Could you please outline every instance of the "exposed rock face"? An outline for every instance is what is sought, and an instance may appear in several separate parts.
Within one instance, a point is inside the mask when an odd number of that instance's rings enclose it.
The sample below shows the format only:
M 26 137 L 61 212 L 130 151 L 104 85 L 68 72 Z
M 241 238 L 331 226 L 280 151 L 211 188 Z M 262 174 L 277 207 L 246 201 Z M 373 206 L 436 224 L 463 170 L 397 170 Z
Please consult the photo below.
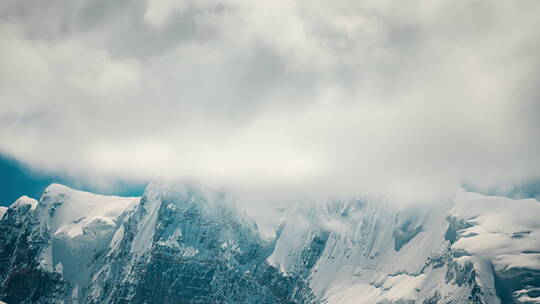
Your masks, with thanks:
M 431 208 L 427 206 L 397 210 L 381 202 L 367 201 L 332 202 L 325 205 L 298 206 L 277 212 L 282 217 L 274 238 L 263 237 L 256 220 L 247 216 L 218 193 L 204 191 L 193 185 L 167 185 L 151 184 L 140 199 L 103 196 L 73 190 L 60 185 L 51 185 L 38 202 L 25 196 L 0 213 L 0 300 L 9 303 L 371 303 L 540 303 L 540 223 L 534 219 L 540 217 L 540 203 L 534 200 L 515 201 L 469 193 L 460 193 L 453 204 Z M 508 216 L 508 210 L 521 209 L 518 215 Z

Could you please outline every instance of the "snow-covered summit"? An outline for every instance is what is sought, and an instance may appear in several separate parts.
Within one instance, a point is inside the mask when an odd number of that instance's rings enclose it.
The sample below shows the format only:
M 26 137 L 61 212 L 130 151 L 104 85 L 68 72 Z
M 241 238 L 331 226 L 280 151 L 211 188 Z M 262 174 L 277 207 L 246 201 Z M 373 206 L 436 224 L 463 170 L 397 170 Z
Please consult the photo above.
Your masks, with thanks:
M 509 271 L 520 268 L 534 269 L 540 271 L 540 252 L 538 251 L 540 242 L 540 203 L 534 199 L 512 200 L 504 197 L 472 195 L 468 192 L 456 196 L 456 203 L 450 213 L 450 215 L 467 226 L 459 231 L 459 239 L 453 244 L 452 248 L 465 250 L 469 253 L 482 256 L 490 261 L 497 271 Z
M 38 204 L 36 200 L 25 195 L 24 195 L 19 198 L 12 204 L 11 204 L 9 208 L 13 209 L 24 208 L 28 208 L 33 211 L 34 210 L 35 210 Z
M 88 192 L 75 190 L 63 185 L 57 184 L 52 184 L 45 189 L 44 193 L 39 202 L 39 210 L 46 222 L 49 230 L 52 231 L 53 235 L 64 234 L 72 238 L 83 234 L 84 230 L 90 226 L 95 226 L 96 222 L 107 223 L 114 226 L 117 219 L 127 209 L 136 205 L 140 199 L 139 197 L 124 197 L 99 195 Z

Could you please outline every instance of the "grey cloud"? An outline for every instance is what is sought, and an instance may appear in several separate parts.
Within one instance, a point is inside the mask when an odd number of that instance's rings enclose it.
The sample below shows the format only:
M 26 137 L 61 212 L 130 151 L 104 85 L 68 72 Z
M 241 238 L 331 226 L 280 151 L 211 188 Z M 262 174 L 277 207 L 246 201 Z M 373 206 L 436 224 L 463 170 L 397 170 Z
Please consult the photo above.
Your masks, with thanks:
M 435 200 L 464 183 L 487 189 L 524 182 L 539 177 L 540 127 L 538 121 L 539 46 L 540 4 L 533 1 L 512 2 L 498 1 L 435 1 L 404 5 L 397 1 L 350 1 L 326 2 L 276 1 L 261 3 L 246 1 L 123 1 L 3 1 L 0 12 L 0 151 L 38 169 L 64 173 L 102 185 L 114 180 L 145 180 L 159 178 L 193 178 L 223 187 L 270 197 L 309 194 L 324 196 L 337 194 L 382 193 L 405 200 Z

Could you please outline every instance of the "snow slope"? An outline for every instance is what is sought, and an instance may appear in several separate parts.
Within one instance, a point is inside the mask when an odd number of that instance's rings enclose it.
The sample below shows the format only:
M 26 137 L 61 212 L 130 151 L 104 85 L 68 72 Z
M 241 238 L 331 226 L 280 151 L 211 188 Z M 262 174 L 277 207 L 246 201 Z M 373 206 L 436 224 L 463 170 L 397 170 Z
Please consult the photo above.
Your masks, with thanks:
M 540 303 L 540 202 L 534 199 L 512 200 L 504 197 L 490 196 L 483 196 L 475 193 L 461 192 L 456 196 L 455 204 L 450 213 L 453 221 L 461 223 L 463 228 L 458 231 L 458 238 L 452 246 L 453 250 L 463 256 L 459 259 L 465 261 L 472 260 L 483 282 L 490 282 L 494 280 L 494 285 L 486 288 L 496 288 L 503 301 L 507 302 L 516 301 L 524 303 Z
M 0 220 L 1 220 L 3 216 L 6 212 L 8 209 L 7 207 L 0 206 Z
M 438 280 L 436 285 L 444 286 L 444 274 L 437 270 L 427 273 L 426 268 L 431 258 L 435 258 L 449 249 L 444 237 L 446 226 L 445 213 L 441 210 L 417 210 L 414 206 L 398 211 L 381 201 L 351 201 L 339 202 L 319 207 L 314 211 L 296 213 L 289 218 L 277 242 L 275 252 L 268 260 L 288 273 L 306 269 L 306 256 L 315 261 L 307 265 L 309 269 L 307 276 L 316 295 L 330 303 L 367 303 L 413 301 L 428 296 L 428 291 L 432 290 L 434 279 Z
M 88 269 L 84 262 L 89 262 L 93 253 L 105 249 L 108 245 L 115 232 L 120 226 L 124 212 L 138 203 L 140 198 L 108 196 L 97 195 L 92 193 L 74 190 L 60 184 L 51 184 L 45 191 L 39 203 L 38 211 L 41 225 L 52 237 L 51 245 L 44 252 L 41 259 L 41 266 L 49 269 L 55 269 L 62 272 L 64 278 L 77 285 L 84 285 L 89 277 Z
M 43 217 L 47 218 L 46 224 L 48 229 L 56 236 L 64 235 L 69 238 L 73 239 L 84 234 L 95 233 L 105 226 L 115 226 L 115 222 L 126 209 L 137 204 L 140 198 L 130 197 L 104 196 L 81 191 L 74 190 L 62 185 L 56 184 L 51 184 L 45 191 L 40 201 L 40 211 Z

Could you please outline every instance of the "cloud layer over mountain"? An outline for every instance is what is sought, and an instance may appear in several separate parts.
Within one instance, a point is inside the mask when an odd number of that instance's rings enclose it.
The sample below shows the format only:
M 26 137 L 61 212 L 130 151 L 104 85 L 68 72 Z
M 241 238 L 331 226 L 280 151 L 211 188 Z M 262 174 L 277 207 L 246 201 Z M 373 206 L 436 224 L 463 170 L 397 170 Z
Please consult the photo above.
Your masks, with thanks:
M 102 186 L 114 180 L 138 181 L 165 178 L 191 178 L 216 186 L 271 197 L 307 194 L 323 195 L 369 193 L 409 200 L 436 200 L 463 183 L 486 189 L 508 187 L 540 176 L 540 85 L 540 1 L 423 1 L 405 4 L 401 1 L 217 1 L 203 0 L 35 1 L 5 0 L 0 3 L 0 152 L 41 171 L 61 173 Z

